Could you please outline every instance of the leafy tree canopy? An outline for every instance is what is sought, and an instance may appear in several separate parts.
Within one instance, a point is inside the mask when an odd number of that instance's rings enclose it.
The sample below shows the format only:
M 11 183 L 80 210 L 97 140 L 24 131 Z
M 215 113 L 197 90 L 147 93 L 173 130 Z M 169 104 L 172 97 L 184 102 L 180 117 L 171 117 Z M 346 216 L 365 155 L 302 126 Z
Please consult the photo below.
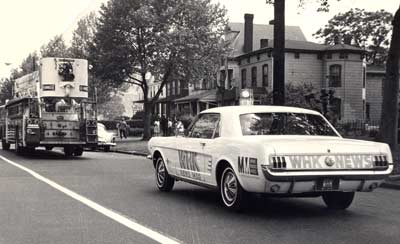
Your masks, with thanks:
M 71 57 L 71 54 L 62 36 L 63 35 L 57 35 L 47 43 L 40 48 L 41 57 Z
M 111 87 L 119 87 L 124 83 L 130 83 L 141 87 L 144 96 L 144 108 L 145 114 L 143 139 L 151 138 L 150 125 L 152 107 L 162 91 L 166 83 L 179 79 L 189 82 L 193 82 L 203 79 L 212 79 L 217 71 L 220 57 L 225 51 L 220 38 L 224 35 L 227 24 L 226 11 L 217 4 L 212 4 L 210 0 L 110 0 L 106 5 L 102 5 L 96 33 L 90 51 L 90 58 L 93 63 L 95 73 L 100 78 L 109 82 Z M 160 85 L 158 90 L 153 98 L 149 98 L 148 74 L 152 74 Z
M 86 16 L 78 21 L 77 26 L 73 33 L 70 50 L 71 54 L 74 58 L 80 58 L 87 59 L 89 56 L 89 49 L 90 45 L 93 41 L 96 30 L 97 17 L 95 13 L 91 12 Z
M 391 22 L 393 18 L 392 14 L 383 10 L 379 10 L 374 12 L 356 8 L 357 9 L 351 9 L 344 13 L 339 13 L 332 18 L 325 27 L 318 30 L 314 35 L 316 38 L 324 40 L 325 44 L 334 44 L 336 38 L 348 39 L 352 44 L 370 51 L 368 62 L 375 64 L 383 64 L 386 59 L 389 43 L 390 33 L 392 29 Z
M 14 83 L 14 80 L 6 78 L 2 78 L 0 81 L 0 104 L 5 104 L 6 100 L 8 99 L 8 100 L 12 99 L 12 95 Z
M 142 87 L 147 100 L 148 85 L 145 77 L 149 72 L 164 84 L 173 79 L 183 79 L 191 81 L 206 77 L 216 72 L 215 67 L 219 60 L 220 54 L 224 51 L 220 44 L 221 37 L 224 32 L 227 21 L 225 17 L 226 11 L 218 5 L 212 4 L 210 0 L 146 0 L 142 1 L 122 0 L 111 0 L 107 5 L 103 5 L 101 9 L 98 28 L 91 51 L 95 72 L 101 77 L 111 81 L 115 88 L 125 82 L 132 83 Z

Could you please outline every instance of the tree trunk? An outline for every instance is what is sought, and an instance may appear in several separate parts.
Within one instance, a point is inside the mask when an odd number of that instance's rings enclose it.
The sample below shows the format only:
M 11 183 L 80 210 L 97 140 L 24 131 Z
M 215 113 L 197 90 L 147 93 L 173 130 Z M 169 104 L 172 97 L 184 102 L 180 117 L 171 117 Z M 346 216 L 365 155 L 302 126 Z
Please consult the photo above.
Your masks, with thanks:
M 143 131 L 143 135 L 142 140 L 149 140 L 152 136 L 151 125 L 153 102 L 154 99 L 149 100 L 148 95 L 148 86 L 146 80 L 146 72 L 141 72 L 141 77 L 143 82 L 143 86 L 142 86 L 144 105 L 143 103 L 144 108 L 144 112 L 143 125 L 144 126 Z
M 153 105 L 151 101 L 145 101 L 144 104 L 144 116 L 143 120 L 144 124 L 143 136 L 142 140 L 149 140 L 152 136 L 151 125 L 152 113 L 152 109 Z
M 285 49 L 285 0 L 275 0 L 274 5 L 274 38 L 273 61 L 273 105 L 284 105 L 285 101 Z
M 398 102 L 399 80 L 399 70 L 400 48 L 400 6 L 398 10 L 397 10 L 392 23 L 393 25 L 393 32 L 389 51 L 386 66 L 386 76 L 383 83 L 383 95 L 382 110 L 380 126 L 380 133 L 379 138 L 381 141 L 389 144 L 392 150 L 397 150 L 398 118 Z

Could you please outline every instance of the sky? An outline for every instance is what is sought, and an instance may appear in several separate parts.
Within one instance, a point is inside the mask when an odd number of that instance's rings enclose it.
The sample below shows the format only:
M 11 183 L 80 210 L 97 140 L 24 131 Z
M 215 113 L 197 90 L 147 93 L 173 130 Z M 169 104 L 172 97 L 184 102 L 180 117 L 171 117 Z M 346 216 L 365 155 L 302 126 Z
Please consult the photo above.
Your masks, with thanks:
M 107 0 L 0 0 L 0 78 L 9 76 L 10 69 L 18 67 L 26 56 L 33 51 L 39 51 L 40 47 L 56 35 L 62 34 L 69 45 L 73 31 L 79 19 L 92 11 L 98 11 L 101 4 L 107 2 Z M 346 12 L 352 8 L 363 8 L 367 10 L 376 10 L 383 9 L 394 14 L 400 4 L 399 0 L 330 0 L 331 7 L 329 13 L 320 13 L 316 12 L 315 0 L 305 0 L 311 3 L 306 4 L 302 9 L 298 7 L 299 0 L 286 0 L 286 25 L 296 25 L 301 27 L 308 41 L 317 41 L 311 35 L 326 24 L 335 14 Z M 266 5 L 266 0 L 211 0 L 226 7 L 229 20 L 233 22 L 244 22 L 244 13 L 250 13 L 254 14 L 254 18 L 253 22 L 256 24 L 266 24 L 273 19 L 273 5 Z

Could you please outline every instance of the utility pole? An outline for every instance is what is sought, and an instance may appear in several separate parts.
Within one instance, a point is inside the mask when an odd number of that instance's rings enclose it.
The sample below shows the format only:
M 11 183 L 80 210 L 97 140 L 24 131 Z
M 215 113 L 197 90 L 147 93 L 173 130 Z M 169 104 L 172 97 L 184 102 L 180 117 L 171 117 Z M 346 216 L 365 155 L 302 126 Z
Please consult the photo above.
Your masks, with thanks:
M 285 73 L 284 75 L 285 67 L 285 7 L 285 0 L 274 0 L 274 38 L 273 61 L 273 105 L 285 105 Z

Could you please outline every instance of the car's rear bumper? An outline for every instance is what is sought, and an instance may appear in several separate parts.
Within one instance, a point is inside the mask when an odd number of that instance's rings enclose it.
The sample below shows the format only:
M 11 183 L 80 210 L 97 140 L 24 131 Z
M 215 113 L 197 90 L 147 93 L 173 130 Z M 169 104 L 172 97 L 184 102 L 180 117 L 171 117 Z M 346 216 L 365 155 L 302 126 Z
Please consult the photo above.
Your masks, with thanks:
M 267 170 L 262 170 L 264 180 L 260 177 L 257 184 L 253 178 L 252 184 L 249 184 L 244 183 L 244 188 L 251 192 L 282 194 L 293 194 L 314 193 L 318 193 L 326 191 L 336 191 L 351 192 L 360 191 L 364 192 L 371 191 L 378 187 L 388 176 L 392 169 L 391 168 L 383 172 L 362 172 L 358 171 L 350 172 L 302 172 L 302 174 L 293 174 L 289 172 L 280 172 L 279 174 L 275 174 Z M 325 188 L 320 186 L 326 181 L 331 181 L 333 185 L 331 188 Z

